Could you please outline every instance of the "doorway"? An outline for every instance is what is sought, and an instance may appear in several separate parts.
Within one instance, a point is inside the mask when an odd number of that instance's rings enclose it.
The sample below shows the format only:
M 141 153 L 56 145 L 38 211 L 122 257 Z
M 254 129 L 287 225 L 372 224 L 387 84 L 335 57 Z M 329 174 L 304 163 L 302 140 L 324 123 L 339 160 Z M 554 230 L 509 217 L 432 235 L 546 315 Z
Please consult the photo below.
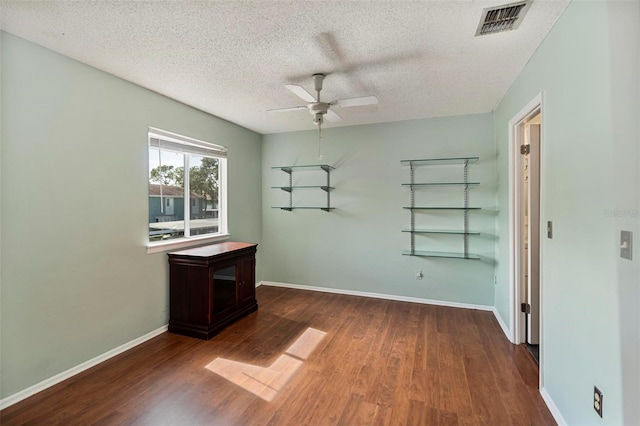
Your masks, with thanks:
M 539 272 L 540 258 L 540 168 L 541 116 L 539 108 L 534 116 L 525 120 L 522 124 L 524 128 L 524 142 L 521 146 L 522 164 L 521 174 L 522 196 L 522 243 L 523 274 L 521 288 L 524 287 L 524 299 L 522 303 L 525 316 L 525 341 L 526 347 L 539 365 L 539 334 L 540 300 Z
M 541 179 L 543 140 L 543 124 L 542 93 L 525 107 L 509 122 L 510 180 L 510 261 L 511 287 L 511 339 L 514 344 L 525 344 L 542 371 L 543 357 L 542 297 L 541 254 L 542 250 L 541 237 L 541 204 L 543 187 Z M 540 374 L 540 386 L 542 386 L 542 374 Z

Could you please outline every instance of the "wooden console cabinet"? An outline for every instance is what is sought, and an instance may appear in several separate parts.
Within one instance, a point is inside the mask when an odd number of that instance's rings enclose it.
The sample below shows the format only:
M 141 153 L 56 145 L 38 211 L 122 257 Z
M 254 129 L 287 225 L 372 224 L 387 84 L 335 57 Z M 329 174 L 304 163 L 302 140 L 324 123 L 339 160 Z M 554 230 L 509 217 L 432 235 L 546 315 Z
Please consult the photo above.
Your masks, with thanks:
M 170 268 L 170 308 L 169 331 L 180 334 L 208 340 L 228 325 L 240 318 L 257 310 L 258 306 L 255 296 L 255 255 L 258 244 L 237 242 L 225 242 L 203 247 L 168 253 Z

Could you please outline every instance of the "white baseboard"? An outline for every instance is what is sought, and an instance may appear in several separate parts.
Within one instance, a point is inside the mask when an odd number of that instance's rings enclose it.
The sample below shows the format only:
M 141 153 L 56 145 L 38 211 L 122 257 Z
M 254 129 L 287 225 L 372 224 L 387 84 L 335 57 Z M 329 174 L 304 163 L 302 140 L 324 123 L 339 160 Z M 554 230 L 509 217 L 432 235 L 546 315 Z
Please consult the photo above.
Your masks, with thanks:
M 504 322 L 502 318 L 495 307 L 492 310 L 495 317 L 503 332 L 507 338 L 511 343 L 516 343 L 514 342 L 513 342 L 511 333 L 509 329 Z
M 0 400 L 0 411 L 31 396 L 59 383 L 103 362 L 161 334 L 168 330 L 168 324 L 161 327 L 142 336 L 113 349 L 91 359 L 56 375 Z
M 564 426 L 568 424 L 563 417 L 560 411 L 545 388 L 541 388 L 540 393 L 543 399 L 555 420 L 559 426 Z
M 339 289 L 304 285 L 277 282 L 267 281 L 261 281 L 258 285 L 289 288 L 303 290 L 322 292 L 365 297 L 398 301 L 417 303 L 450 307 L 489 311 L 493 311 L 493 306 L 469 304 L 457 302 L 417 298 L 413 297 L 367 292 Z

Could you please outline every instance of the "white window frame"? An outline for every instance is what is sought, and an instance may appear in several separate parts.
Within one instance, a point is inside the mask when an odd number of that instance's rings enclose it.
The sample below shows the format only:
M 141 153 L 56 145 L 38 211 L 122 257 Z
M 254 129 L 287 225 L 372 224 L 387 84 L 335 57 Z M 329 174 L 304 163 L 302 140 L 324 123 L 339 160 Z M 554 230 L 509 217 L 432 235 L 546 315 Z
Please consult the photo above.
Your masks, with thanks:
M 189 226 L 191 211 L 190 197 L 184 195 L 184 237 L 163 241 L 150 242 L 148 235 L 148 221 L 147 223 L 146 242 L 147 254 L 162 252 L 215 242 L 229 240 L 228 225 L 227 196 L 227 147 L 191 138 L 149 126 L 148 137 L 148 146 L 152 147 L 152 139 L 158 139 L 165 148 L 159 147 L 163 149 L 184 153 L 184 166 L 186 175 L 184 181 L 184 194 L 190 194 L 188 174 L 189 166 L 189 156 L 194 154 L 217 158 L 219 162 L 218 171 L 219 175 L 218 210 L 218 233 L 210 234 L 191 236 Z M 149 158 L 147 158 L 147 168 L 149 164 Z

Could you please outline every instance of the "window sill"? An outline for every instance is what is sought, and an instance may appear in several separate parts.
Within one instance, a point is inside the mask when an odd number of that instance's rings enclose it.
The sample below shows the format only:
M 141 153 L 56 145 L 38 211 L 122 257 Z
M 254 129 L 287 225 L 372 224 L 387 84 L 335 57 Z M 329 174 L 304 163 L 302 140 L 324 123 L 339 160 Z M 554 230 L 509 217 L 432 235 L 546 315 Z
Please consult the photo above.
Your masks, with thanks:
M 184 249 L 210 243 L 225 241 L 229 239 L 230 235 L 227 233 L 223 234 L 217 234 L 213 236 L 193 237 L 152 243 L 148 243 L 147 248 L 147 254 L 150 254 L 169 251 L 179 249 Z

